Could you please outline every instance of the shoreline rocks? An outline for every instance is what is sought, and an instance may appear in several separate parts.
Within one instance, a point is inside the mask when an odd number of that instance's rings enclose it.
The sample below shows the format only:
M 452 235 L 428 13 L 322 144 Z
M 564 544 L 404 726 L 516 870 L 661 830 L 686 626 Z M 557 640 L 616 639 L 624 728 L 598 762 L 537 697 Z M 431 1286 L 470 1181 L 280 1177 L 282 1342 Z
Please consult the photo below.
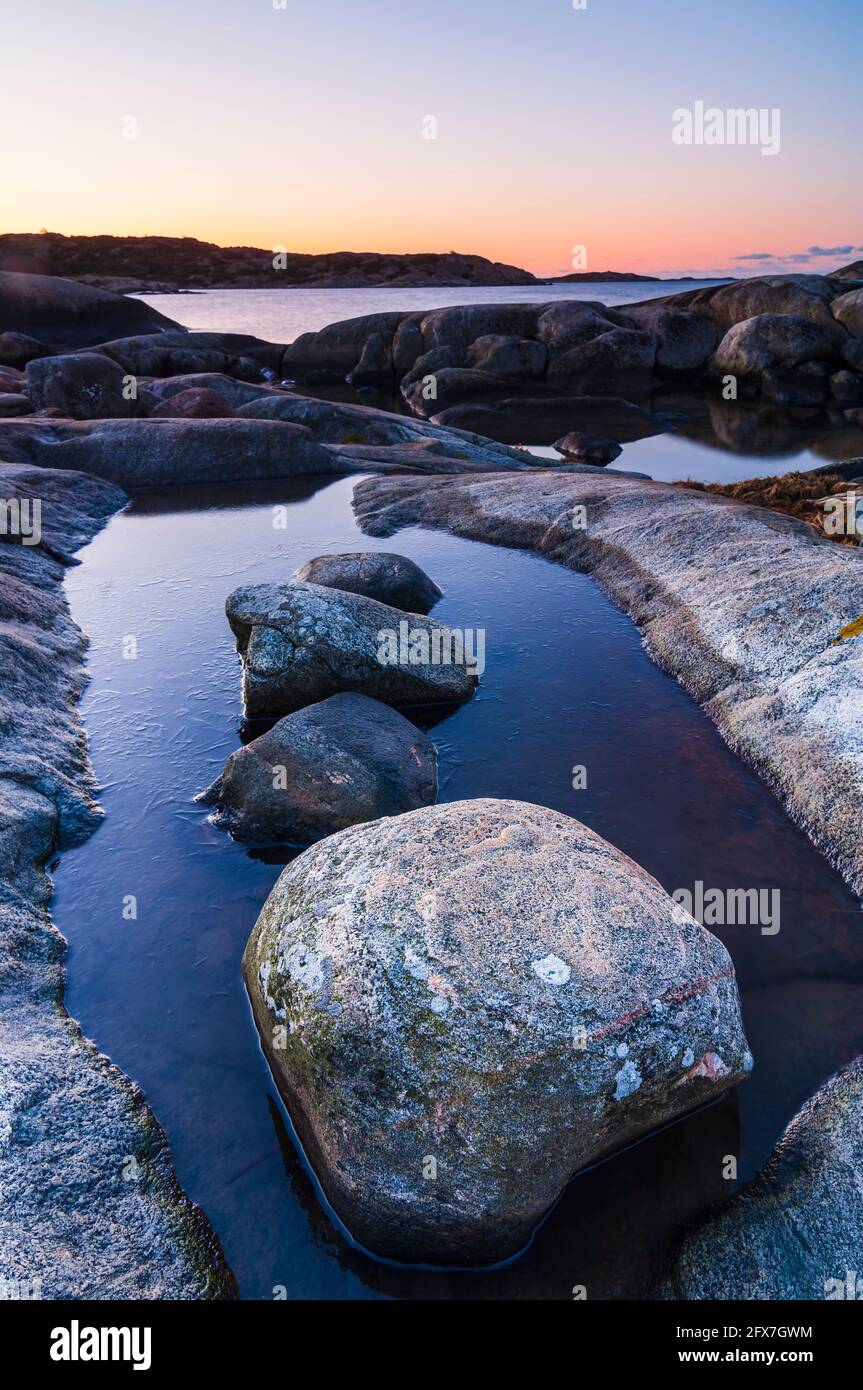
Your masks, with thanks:
M 639 867 L 578 822 L 541 806 L 483 799 L 419 810 L 345 830 L 305 852 L 285 870 L 266 902 L 243 958 L 245 977 L 265 1054 L 325 1192 L 354 1237 L 375 1254 L 412 1263 L 480 1265 L 506 1258 L 520 1250 L 574 1173 L 726 1091 L 751 1070 L 732 965 L 722 944 L 691 918 L 680 919 L 664 890 Z
M 52 350 L 93 347 L 108 338 L 137 333 L 185 332 L 179 325 L 142 302 L 83 285 L 75 281 L 46 275 L 0 271 L 0 324 L 3 330 L 3 360 L 13 365 L 24 365 L 23 358 Z
M 675 676 L 704 707 L 732 748 L 751 762 L 782 799 L 789 814 L 832 861 L 857 895 L 863 895 L 863 840 L 859 811 L 863 793 L 863 721 L 859 718 L 863 668 L 863 638 L 839 634 L 863 614 L 863 550 L 835 544 L 793 518 L 687 488 L 596 474 L 541 474 L 455 479 L 366 479 L 356 486 L 354 507 L 362 529 L 377 537 L 391 536 L 404 524 L 440 527 L 478 540 L 536 550 L 546 557 L 593 575 L 615 602 L 639 624 L 652 659 Z M 575 524 L 577 505 L 585 508 L 585 527 Z
M 271 730 L 234 753 L 213 785 L 195 799 L 201 804 L 214 807 L 213 823 L 244 843 L 306 845 L 354 824 L 390 816 L 433 803 L 437 793 L 437 754 L 429 738 L 391 707 L 359 694 L 341 693 L 282 718 Z
M 863 1058 L 858 1058 L 826 1082 L 793 1118 L 762 1172 L 723 1209 L 687 1237 L 661 1296 L 674 1300 L 818 1300 L 859 1299 L 863 1242 L 863 1210 L 859 1177 L 863 1163 Z
M 225 610 L 243 662 L 244 705 L 248 716 L 281 716 L 341 692 L 360 693 L 399 707 L 464 701 L 474 694 L 479 674 L 459 635 L 429 617 L 406 613 L 367 597 L 308 583 L 240 587 L 229 596 Z
M 217 1240 L 202 1211 L 181 1191 L 172 1167 L 166 1138 L 137 1087 L 102 1055 L 63 1009 L 65 942 L 49 915 L 52 886 L 44 868 L 58 852 L 84 840 L 99 823 L 94 781 L 76 705 L 83 687 L 85 638 L 72 622 L 61 584 L 72 552 L 86 544 L 127 500 L 117 488 L 80 474 L 0 465 L 0 492 L 5 499 L 42 500 L 41 545 L 0 544 L 0 704 L 3 714 L 0 736 L 0 1113 L 4 1118 L 0 1155 L 0 1269 L 5 1279 L 38 1282 L 43 1299 L 86 1300 L 231 1298 L 237 1291 Z M 130 1159 L 138 1165 L 138 1180 L 129 1181 Z

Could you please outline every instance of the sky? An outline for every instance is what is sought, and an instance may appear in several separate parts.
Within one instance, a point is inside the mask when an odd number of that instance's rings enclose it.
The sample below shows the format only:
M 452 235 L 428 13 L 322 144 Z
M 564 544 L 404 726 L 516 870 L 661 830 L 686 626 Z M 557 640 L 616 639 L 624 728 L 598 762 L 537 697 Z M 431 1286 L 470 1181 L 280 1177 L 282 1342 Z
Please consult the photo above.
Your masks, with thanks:
M 303 250 L 458 251 L 486 255 L 545 275 L 609 269 L 666 275 L 827 269 L 863 256 L 863 178 L 861 174 L 863 0 L 362 0 L 49 0 L 14 6 L 7 0 L 0 55 L 0 231 L 188 235 L 217 242 Z M 738 107 L 765 113 L 756 143 L 734 144 L 724 113 Z M 700 104 L 721 113 L 708 145 L 681 115 Z

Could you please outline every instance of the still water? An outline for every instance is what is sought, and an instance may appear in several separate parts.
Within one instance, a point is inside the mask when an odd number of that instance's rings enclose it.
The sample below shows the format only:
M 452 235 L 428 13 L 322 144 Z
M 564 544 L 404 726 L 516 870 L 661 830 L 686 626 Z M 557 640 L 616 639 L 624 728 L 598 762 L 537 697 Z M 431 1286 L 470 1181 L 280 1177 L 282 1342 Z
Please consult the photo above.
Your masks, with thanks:
M 863 1049 L 863 932 L 859 904 L 682 689 L 648 660 L 635 627 L 585 578 L 531 555 L 412 528 L 385 542 L 361 536 L 349 505 L 354 480 L 302 480 L 143 493 L 94 540 L 66 581 L 73 617 L 92 640 L 83 712 L 107 818 L 86 845 L 63 856 L 56 873 L 55 919 L 69 941 L 67 1006 L 118 1065 L 140 1083 L 167 1133 L 181 1184 L 209 1214 L 246 1299 L 269 1299 L 282 1287 L 291 1299 L 570 1297 L 573 1285 L 585 1284 L 590 1298 L 640 1297 L 650 1292 L 685 1225 L 735 1190 L 722 1176 L 724 1155 L 738 1155 L 741 1182 L 753 1175 L 800 1102 L 834 1069 Z M 579 818 L 645 866 L 670 890 L 694 885 L 781 889 L 781 930 L 773 937 L 743 926 L 720 931 L 735 962 L 755 1071 L 751 1080 L 724 1100 L 575 1179 L 523 1258 L 502 1270 L 468 1274 L 409 1271 L 383 1265 L 352 1248 L 317 1200 L 259 1048 L 240 974 L 242 949 L 281 866 L 253 855 L 214 829 L 194 800 L 240 743 L 240 668 L 224 615 L 225 596 L 240 584 L 284 579 L 311 555 L 343 549 L 395 549 L 421 564 L 445 591 L 434 615 L 453 626 L 486 628 L 487 668 L 476 699 L 428 728 L 440 757 L 441 800 L 495 795 L 542 803 Z M 289 505 L 289 530 L 273 530 L 273 508 Z M 572 768 L 588 767 L 588 789 L 572 790 Z M 123 899 L 138 899 L 138 920 L 123 920 Z M 138 660 L 122 659 L 127 636 L 138 639 Z

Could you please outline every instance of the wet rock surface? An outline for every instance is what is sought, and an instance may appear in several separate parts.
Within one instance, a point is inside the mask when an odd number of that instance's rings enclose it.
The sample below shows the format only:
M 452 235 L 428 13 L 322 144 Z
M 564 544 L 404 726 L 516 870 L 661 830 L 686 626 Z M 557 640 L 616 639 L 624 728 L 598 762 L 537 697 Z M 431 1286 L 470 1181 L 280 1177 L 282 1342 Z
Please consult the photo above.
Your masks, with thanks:
M 449 629 L 429 617 L 406 613 L 367 597 L 309 583 L 294 582 L 280 585 L 258 585 L 238 589 L 227 598 L 226 613 L 243 661 L 243 685 L 246 713 L 251 716 L 283 715 L 342 691 L 357 692 L 396 706 L 462 702 L 473 695 L 478 678 L 465 645 L 459 653 Z
M 437 761 L 434 746 L 422 732 L 392 708 L 360 694 L 339 694 L 286 716 L 269 731 L 233 754 L 219 778 L 197 800 L 216 808 L 212 820 L 236 839 L 248 843 L 306 845 L 349 826 L 432 804 L 437 791 Z
M 577 821 L 549 809 L 511 801 L 475 800 L 421 810 L 343 831 L 303 854 L 284 872 L 267 901 L 244 956 L 245 977 L 268 1060 L 327 1195 L 355 1238 L 378 1254 L 410 1262 L 477 1264 L 501 1259 L 522 1247 L 573 1173 L 743 1080 L 752 1064 L 742 1029 L 734 971 L 723 945 L 690 918 L 676 921 L 671 900 L 648 874 Z
M 863 1059 L 857 1059 L 825 1083 L 792 1120 L 761 1174 L 723 1210 L 686 1238 L 674 1269 L 661 1293 L 670 1299 L 816 1300 L 859 1300 L 863 1227 L 860 1175 L 863 1164 Z
M 84 1036 L 62 1007 L 65 942 L 48 915 L 52 888 L 44 866 L 57 852 L 89 836 L 99 819 L 83 733 L 75 708 L 83 683 L 84 638 L 71 621 L 61 586 L 70 553 L 86 543 L 127 499 L 118 489 L 88 477 L 0 464 L 0 492 L 5 500 L 40 500 L 42 540 L 38 546 L 0 540 L 0 1019 L 0 1191 L 0 1263 L 4 1279 L 21 1282 L 29 1297 L 52 1299 L 193 1299 L 231 1296 L 234 1285 L 205 1216 L 181 1191 L 173 1174 L 166 1139 L 137 1088 Z
M 394 553 L 377 551 L 317 556 L 304 564 L 294 574 L 294 579 L 366 596 L 391 606 L 411 612 L 427 613 L 442 596 L 442 591 L 420 567 L 406 557 Z

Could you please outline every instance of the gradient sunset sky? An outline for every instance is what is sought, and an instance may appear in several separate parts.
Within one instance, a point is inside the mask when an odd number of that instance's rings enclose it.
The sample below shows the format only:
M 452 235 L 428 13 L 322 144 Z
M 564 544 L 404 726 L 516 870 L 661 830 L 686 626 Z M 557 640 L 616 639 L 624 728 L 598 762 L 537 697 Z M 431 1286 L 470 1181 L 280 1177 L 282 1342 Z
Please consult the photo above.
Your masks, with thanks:
M 0 94 L 2 145 L 0 231 L 192 235 L 219 242 L 296 250 L 465 251 L 556 275 L 570 270 L 573 245 L 587 246 L 587 269 L 674 273 L 823 269 L 863 256 L 863 179 L 861 175 L 863 0 L 589 0 L 582 11 L 569 0 L 291 0 L 280 9 L 270 0 L 45 0 L 16 7 L 3 18 Z M 780 108 L 781 149 L 774 158 L 751 146 L 676 146 L 672 140 L 672 112 L 701 100 L 709 107 Z M 423 138 L 427 116 L 437 120 L 437 140 Z

